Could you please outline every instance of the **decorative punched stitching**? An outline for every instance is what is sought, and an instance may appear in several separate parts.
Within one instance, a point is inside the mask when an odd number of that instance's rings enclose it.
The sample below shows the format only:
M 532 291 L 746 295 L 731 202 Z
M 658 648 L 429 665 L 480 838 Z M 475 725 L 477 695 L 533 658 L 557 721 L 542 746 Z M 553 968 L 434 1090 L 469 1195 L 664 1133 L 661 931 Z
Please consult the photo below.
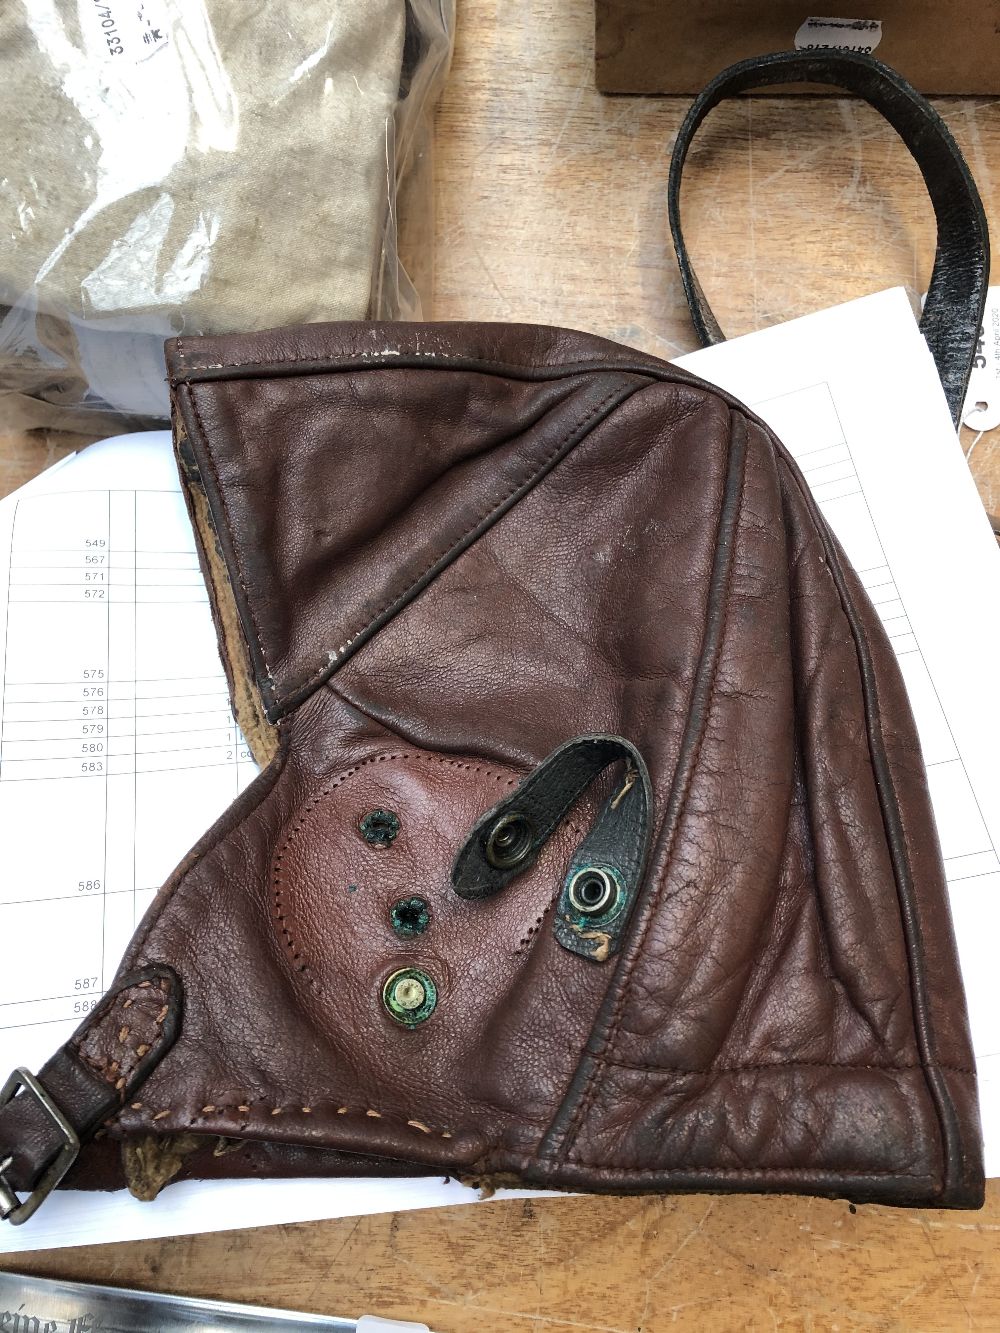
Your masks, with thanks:
M 127 988 L 131 991 L 155 991 L 155 1001 L 167 998 L 168 1002 L 160 1005 L 155 1015 L 135 1010 L 136 1016 L 123 1023 L 117 1015 L 119 1009 L 123 1015 L 136 1004 L 136 998 L 124 992 L 117 996 L 107 1011 L 99 1016 L 94 1027 L 85 1029 L 72 1043 L 75 1057 L 106 1082 L 113 1085 L 124 1102 L 128 1082 L 140 1062 L 161 1039 L 164 1023 L 170 1010 L 170 984 L 164 977 L 155 982 L 147 980 Z M 112 1043 L 110 1055 L 98 1054 L 88 1049 L 85 1043 L 115 1022 L 119 1024 Z M 138 1024 L 139 1031 L 130 1027 L 129 1022 Z M 150 1032 L 143 1031 L 151 1025 L 156 1030 Z
M 350 778 L 369 765 L 394 761 L 437 763 L 457 770 L 482 774 L 493 779 L 499 784 L 514 787 L 520 781 L 520 777 L 512 777 L 487 766 L 414 751 L 398 751 L 370 757 L 341 773 L 312 797 L 302 809 L 295 823 L 287 834 L 274 858 L 272 873 L 272 888 L 277 919 L 296 968 L 316 991 L 319 987 L 291 931 L 282 895 L 282 863 L 291 845 L 303 828 L 311 812 L 319 803 Z

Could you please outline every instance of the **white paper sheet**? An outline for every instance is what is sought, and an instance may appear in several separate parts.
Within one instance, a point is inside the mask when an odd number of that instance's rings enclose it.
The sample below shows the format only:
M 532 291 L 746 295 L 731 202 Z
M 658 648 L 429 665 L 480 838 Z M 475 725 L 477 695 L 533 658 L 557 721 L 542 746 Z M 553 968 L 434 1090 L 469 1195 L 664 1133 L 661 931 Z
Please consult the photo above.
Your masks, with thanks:
M 104 442 L 37 479 L 0 504 L 0 629 L 3 645 L 0 748 L 0 827 L 4 862 L 0 895 L 0 939 L 33 941 L 33 946 L 7 950 L 0 1000 L 0 1065 L 37 1064 L 68 1035 L 105 989 L 146 905 L 189 846 L 257 773 L 232 717 L 205 590 L 165 431 Z
M 40 1067 L 102 995 L 145 907 L 187 850 L 255 776 L 257 769 L 233 718 L 194 540 L 180 490 L 168 431 L 105 440 L 57 466 L 0 503 L 0 855 L 0 939 L 5 943 L 0 978 L 0 1077 L 15 1066 Z M 401 1181 L 274 1181 L 176 1185 L 151 1204 L 138 1204 L 127 1194 L 58 1193 L 24 1228 L 0 1227 L 0 1253 L 476 1201 L 477 1193 L 454 1182 L 418 1179 Z
M 9 942 L 0 979 L 0 1072 L 20 1063 L 36 1069 L 76 1025 L 83 1007 L 98 997 L 150 895 L 201 832 L 253 776 L 254 768 L 229 711 L 212 625 L 166 432 L 108 441 L 48 472 L 0 504 L 0 639 L 5 646 L 0 704 L 0 827 L 5 865 L 0 884 L 0 937 Z M 874 599 L 899 657 L 920 729 L 944 851 L 979 1065 L 989 1175 L 1000 1174 L 1000 1021 L 993 945 L 1000 919 L 1000 780 L 992 760 L 1000 751 L 1000 700 L 993 688 L 992 664 L 1000 659 L 1000 555 L 954 433 L 932 363 L 901 289 L 871 297 L 682 358 L 682 364 L 737 394 L 770 422 L 791 450 Z M 187 1183 L 169 1187 L 154 1204 L 138 1204 L 127 1195 L 54 1195 L 26 1228 L 0 1227 L 0 1252 L 33 1249 L 475 1201 L 475 1192 L 439 1181 L 336 1181 Z
M 943 853 L 969 1007 L 979 1077 L 988 1176 L 1000 1176 L 1000 994 L 995 947 L 1000 927 L 1000 702 L 994 665 L 1000 660 L 1000 552 L 959 445 L 936 372 L 903 290 L 893 289 L 689 355 L 677 363 L 739 396 L 770 424 L 795 457 L 824 514 L 847 551 L 885 625 L 905 679 L 922 744 Z

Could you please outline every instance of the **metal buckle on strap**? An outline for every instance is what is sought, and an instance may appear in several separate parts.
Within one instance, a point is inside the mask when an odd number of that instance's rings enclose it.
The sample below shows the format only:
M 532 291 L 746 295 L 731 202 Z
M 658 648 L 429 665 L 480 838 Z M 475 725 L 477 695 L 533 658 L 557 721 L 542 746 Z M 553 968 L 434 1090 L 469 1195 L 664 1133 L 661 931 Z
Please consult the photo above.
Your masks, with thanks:
M 9 1155 L 0 1162 L 0 1218 L 14 1225 L 23 1224 L 34 1214 L 48 1195 L 56 1188 L 76 1159 L 80 1150 L 80 1140 L 73 1127 L 38 1079 L 25 1068 L 18 1068 L 9 1077 L 0 1092 L 0 1110 L 13 1100 L 21 1088 L 33 1098 L 49 1118 L 63 1140 L 57 1154 L 30 1195 L 22 1202 L 5 1178 L 13 1160 Z

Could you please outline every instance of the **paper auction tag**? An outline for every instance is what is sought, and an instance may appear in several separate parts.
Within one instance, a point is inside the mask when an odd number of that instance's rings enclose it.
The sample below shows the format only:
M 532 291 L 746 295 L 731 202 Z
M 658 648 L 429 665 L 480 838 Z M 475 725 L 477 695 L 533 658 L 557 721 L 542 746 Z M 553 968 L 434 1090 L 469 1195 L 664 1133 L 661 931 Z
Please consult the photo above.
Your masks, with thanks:
M 103 61 L 142 64 L 169 43 L 167 12 L 162 0 L 77 0 L 80 25 L 89 52 Z
M 795 34 L 794 44 L 795 50 L 835 49 L 859 52 L 870 54 L 878 47 L 882 38 L 882 21 L 873 19 L 829 18 L 811 17 L 805 20 Z
M 962 416 L 963 424 L 977 431 L 990 431 L 1000 426 L 1000 287 L 994 285 L 988 291 L 986 307 L 978 341 Z

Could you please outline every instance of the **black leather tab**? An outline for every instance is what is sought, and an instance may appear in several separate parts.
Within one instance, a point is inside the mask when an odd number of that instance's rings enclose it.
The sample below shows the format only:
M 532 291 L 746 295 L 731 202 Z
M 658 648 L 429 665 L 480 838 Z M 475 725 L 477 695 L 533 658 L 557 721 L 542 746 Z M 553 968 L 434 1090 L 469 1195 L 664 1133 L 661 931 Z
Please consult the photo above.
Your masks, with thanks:
M 467 899 L 482 899 L 498 892 L 533 865 L 545 843 L 589 785 L 608 766 L 619 761 L 625 765 L 623 775 L 584 842 L 576 852 L 573 863 L 577 868 L 595 863 L 618 866 L 631 884 L 641 871 L 647 847 L 651 788 L 646 767 L 636 747 L 622 737 L 599 735 L 574 738 L 554 751 L 509 795 L 478 821 L 456 858 L 451 879 L 457 895 Z M 506 843 L 502 837 L 508 830 L 512 835 Z
M 626 771 L 623 781 L 609 796 L 590 833 L 579 846 L 568 869 L 553 919 L 554 934 L 564 948 L 600 964 L 616 953 L 637 894 L 647 854 L 651 793 L 648 775 L 639 757 Z M 607 891 L 606 898 L 587 896 L 589 889 L 598 892 L 603 883 Z
M 817 83 L 831 85 L 857 95 L 882 114 L 899 135 L 919 166 L 933 205 L 938 227 L 937 252 L 920 326 L 935 361 L 956 427 L 960 419 L 985 306 L 990 271 L 990 250 L 987 220 L 975 182 L 953 137 L 932 106 L 895 71 L 869 56 L 850 52 L 803 52 L 788 51 L 742 61 L 721 72 L 693 102 L 677 136 L 672 155 L 668 188 L 668 215 L 684 291 L 698 335 L 705 346 L 725 340 L 691 264 L 680 222 L 680 190 L 684 164 L 695 133 L 708 114 L 725 98 L 758 88 L 795 83 Z

